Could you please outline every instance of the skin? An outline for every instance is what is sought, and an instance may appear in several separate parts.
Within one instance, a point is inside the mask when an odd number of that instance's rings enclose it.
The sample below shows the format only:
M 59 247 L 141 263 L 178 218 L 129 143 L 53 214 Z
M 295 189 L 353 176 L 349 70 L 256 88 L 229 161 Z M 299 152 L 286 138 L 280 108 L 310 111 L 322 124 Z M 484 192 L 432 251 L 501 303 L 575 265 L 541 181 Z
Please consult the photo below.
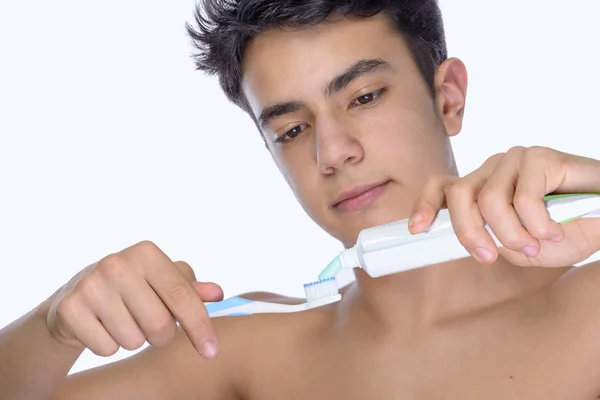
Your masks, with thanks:
M 569 266 L 600 250 L 600 228 L 595 220 L 581 220 L 558 226 L 549 220 L 540 200 L 547 192 L 600 192 L 600 162 L 540 147 L 515 149 L 491 157 L 481 168 L 459 179 L 448 139 L 461 131 L 467 88 L 467 71 L 460 60 L 450 59 L 437 69 L 434 99 L 420 75 L 402 38 L 389 29 L 382 15 L 367 19 L 334 21 L 300 32 L 268 31 L 253 39 L 245 52 L 243 89 L 256 118 L 275 103 L 301 101 L 305 106 L 271 120 L 261 128 L 269 152 L 301 204 L 314 221 L 348 247 L 363 228 L 413 216 L 413 233 L 425 229 L 440 208 L 448 207 L 460 240 L 474 257 L 372 280 L 359 269 L 354 283 L 343 289 L 343 299 L 335 304 L 295 314 L 206 319 L 202 303 L 223 297 L 219 287 L 210 283 L 198 283 L 186 263 L 173 263 L 155 245 L 141 243 L 90 266 L 36 310 L 0 333 L 0 348 L 14 355 L 14 370 L 42 377 L 24 398 L 39 398 L 54 392 L 53 399 L 194 399 L 201 398 L 220 399 L 594 399 L 600 394 L 599 343 L 600 268 L 596 263 L 575 269 Z M 104 311 L 104 331 L 87 332 L 77 321 L 79 314 L 99 316 L 101 300 L 118 298 L 130 305 L 126 292 L 145 289 L 148 283 L 159 297 L 147 296 L 148 302 L 161 300 L 165 306 L 140 307 L 139 327 L 124 313 Z M 105 356 L 124 344 L 134 349 L 144 337 L 154 345 L 126 360 L 61 378 L 85 346 Z M 382 194 L 369 205 L 352 213 L 333 206 L 341 192 L 357 185 L 388 181 Z M 350 66 L 363 59 L 385 60 L 390 66 L 359 77 L 338 92 L 324 96 L 322 87 Z M 480 225 L 486 219 L 505 247 L 498 250 Z M 207 338 L 218 342 L 218 356 L 199 355 Z M 300 299 L 281 299 L 272 294 L 254 293 L 245 297 L 294 303 Z M 164 316 L 165 309 L 173 313 L 184 329 L 175 329 Z M 7 349 L 35 344 L 35 351 L 11 353 Z M 45 363 L 53 367 L 54 375 L 38 366 Z M 289 142 L 281 143 L 273 140 L 285 134 Z M 516 217 L 521 217 L 528 229 L 521 228 Z

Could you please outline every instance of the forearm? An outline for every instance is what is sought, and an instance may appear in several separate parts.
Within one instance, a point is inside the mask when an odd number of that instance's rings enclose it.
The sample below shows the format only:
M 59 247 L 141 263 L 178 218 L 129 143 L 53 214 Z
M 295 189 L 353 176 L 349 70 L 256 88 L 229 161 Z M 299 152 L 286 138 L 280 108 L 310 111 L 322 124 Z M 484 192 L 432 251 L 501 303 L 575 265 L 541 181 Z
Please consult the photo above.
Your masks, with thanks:
M 43 304 L 18 320 L 0 330 L 0 400 L 46 400 L 50 399 L 69 371 L 83 350 L 60 344 L 49 333 L 46 326 L 46 304 Z

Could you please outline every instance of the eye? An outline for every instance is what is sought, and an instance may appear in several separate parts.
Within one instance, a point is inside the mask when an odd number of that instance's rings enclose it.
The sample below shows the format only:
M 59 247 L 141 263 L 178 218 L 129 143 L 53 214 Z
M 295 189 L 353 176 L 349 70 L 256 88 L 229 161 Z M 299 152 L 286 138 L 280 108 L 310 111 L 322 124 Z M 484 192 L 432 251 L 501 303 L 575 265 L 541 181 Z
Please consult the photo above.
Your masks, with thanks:
M 385 90 L 384 89 L 381 89 L 362 95 L 352 101 L 351 106 L 355 107 L 359 107 L 368 106 L 375 102 Z
M 285 133 L 275 139 L 275 142 L 280 143 L 282 143 L 292 141 L 302 133 L 308 126 L 308 124 L 304 123 L 302 123 L 285 132 Z

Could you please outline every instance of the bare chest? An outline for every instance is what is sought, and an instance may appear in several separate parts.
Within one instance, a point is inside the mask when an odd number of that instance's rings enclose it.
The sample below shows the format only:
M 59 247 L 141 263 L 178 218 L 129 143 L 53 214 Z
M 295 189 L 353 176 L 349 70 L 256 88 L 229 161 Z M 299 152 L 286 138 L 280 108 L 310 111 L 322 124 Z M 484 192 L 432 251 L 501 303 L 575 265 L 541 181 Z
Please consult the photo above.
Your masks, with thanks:
M 590 363 L 569 351 L 571 346 L 548 332 L 504 329 L 494 333 L 478 330 L 476 337 L 468 330 L 463 331 L 461 336 L 453 334 L 382 345 L 365 340 L 343 339 L 319 348 L 306 348 L 296 352 L 285 351 L 289 356 L 261 367 L 263 373 L 257 373 L 244 391 L 243 400 L 298 399 L 328 399 L 469 400 L 518 400 L 590 400 L 600 398 L 599 366 L 595 371 Z

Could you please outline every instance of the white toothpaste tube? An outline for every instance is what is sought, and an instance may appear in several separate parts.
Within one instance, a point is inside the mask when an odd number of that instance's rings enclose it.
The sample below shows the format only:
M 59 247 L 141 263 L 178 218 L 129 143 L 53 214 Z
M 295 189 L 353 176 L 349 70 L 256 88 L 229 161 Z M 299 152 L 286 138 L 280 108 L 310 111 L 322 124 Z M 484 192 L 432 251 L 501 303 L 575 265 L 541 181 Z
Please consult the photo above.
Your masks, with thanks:
M 439 212 L 427 231 L 413 235 L 409 230 L 409 219 L 402 220 L 365 229 L 360 232 L 356 245 L 341 252 L 319 275 L 319 279 L 325 279 L 335 276 L 342 269 L 362 268 L 370 277 L 378 277 L 463 258 L 470 257 L 469 253 L 459 241 L 454 231 L 448 210 L 444 209 Z M 600 194 L 569 194 L 567 195 L 550 195 L 543 199 L 551 219 L 559 223 L 565 223 L 578 218 L 600 218 Z M 485 227 L 498 246 L 502 246 L 486 223 Z

